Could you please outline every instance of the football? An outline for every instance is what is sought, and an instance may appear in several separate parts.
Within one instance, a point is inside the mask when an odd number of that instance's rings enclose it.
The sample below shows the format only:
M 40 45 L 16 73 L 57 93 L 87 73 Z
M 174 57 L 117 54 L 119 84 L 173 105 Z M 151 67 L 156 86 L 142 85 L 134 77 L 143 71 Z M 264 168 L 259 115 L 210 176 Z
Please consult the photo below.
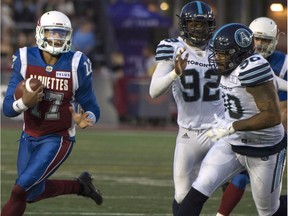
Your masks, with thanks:
M 30 78 L 25 80 L 24 80 L 19 83 L 16 88 L 14 94 L 14 99 L 17 100 L 21 98 L 23 94 L 23 87 L 24 85 L 27 90 L 27 91 L 32 92 L 39 88 L 39 86 L 43 85 L 42 84 L 41 81 L 35 78 Z M 23 82 L 25 83 L 23 86 Z

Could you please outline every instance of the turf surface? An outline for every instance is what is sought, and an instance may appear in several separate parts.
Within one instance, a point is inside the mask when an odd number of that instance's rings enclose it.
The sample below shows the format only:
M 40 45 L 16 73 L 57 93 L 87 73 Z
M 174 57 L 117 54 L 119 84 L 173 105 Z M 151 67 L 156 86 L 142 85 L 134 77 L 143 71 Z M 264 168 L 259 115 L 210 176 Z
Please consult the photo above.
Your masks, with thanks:
M 173 196 L 172 167 L 174 147 L 175 143 L 176 131 L 154 131 L 124 130 L 96 130 L 98 128 L 90 130 L 78 130 L 77 135 L 77 141 L 70 156 L 51 178 L 64 179 L 72 179 L 76 177 L 83 171 L 88 171 L 93 175 L 95 184 L 99 187 L 102 192 L 104 197 L 104 201 L 102 206 L 95 205 L 93 201 L 79 196 L 73 195 L 65 196 L 44 200 L 40 202 L 32 204 L 28 204 L 25 215 L 47 215 L 51 216 L 56 215 L 66 216 L 73 215 L 129 216 L 172 216 L 171 207 Z M 16 161 L 18 145 L 17 141 L 20 133 L 20 129 L 2 128 L 1 129 L 1 208 L 8 198 L 16 176 Z M 231 216 L 252 216 L 257 215 L 251 195 L 249 185 L 244 197 L 236 208 Z M 215 215 L 220 201 L 222 192 L 219 188 L 208 201 L 203 208 L 202 215 Z M 283 187 L 283 193 L 287 192 L 286 183 Z

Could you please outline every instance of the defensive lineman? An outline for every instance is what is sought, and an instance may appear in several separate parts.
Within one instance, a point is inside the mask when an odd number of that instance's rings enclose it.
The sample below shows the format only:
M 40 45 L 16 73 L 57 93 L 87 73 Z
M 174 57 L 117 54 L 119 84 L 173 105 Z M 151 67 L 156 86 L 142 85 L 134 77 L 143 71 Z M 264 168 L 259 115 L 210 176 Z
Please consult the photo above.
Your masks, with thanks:
M 252 31 L 254 36 L 255 51 L 263 56 L 269 63 L 274 72 L 277 76 L 278 86 L 278 94 L 280 102 L 280 107 L 282 119 L 282 123 L 284 127 L 285 131 L 287 131 L 287 86 L 288 88 L 287 79 L 287 55 L 279 50 L 275 50 L 277 45 L 279 36 L 280 35 L 279 30 L 275 21 L 267 17 L 259 17 L 254 20 L 250 23 L 249 27 Z M 223 194 L 221 204 L 218 210 L 217 216 L 228 216 L 232 211 L 237 204 L 241 199 L 245 191 L 246 185 L 250 183 L 250 180 L 247 171 L 238 175 L 233 178 Z M 279 200 L 286 200 L 287 196 L 282 195 Z M 285 80 L 282 80 L 283 85 L 279 83 L 280 78 Z
M 158 64 L 152 77 L 150 88 L 150 94 L 153 99 L 165 93 L 171 87 L 178 111 L 178 117 L 177 122 L 179 126 L 175 149 L 173 173 L 175 190 L 175 195 L 173 205 L 173 212 L 176 216 L 179 205 L 189 190 L 198 173 L 201 162 L 204 157 L 213 144 L 210 139 L 203 135 L 207 128 L 207 124 L 212 122 L 214 113 L 222 117 L 224 112 L 222 101 L 220 99 L 218 84 L 219 84 L 219 78 L 209 64 L 208 59 L 209 52 L 206 46 L 211 36 L 215 29 L 215 18 L 211 9 L 208 5 L 200 1 L 192 1 L 183 6 L 180 15 L 180 37 L 172 39 L 166 39 L 161 41 L 158 46 L 156 52 L 156 58 Z M 181 58 L 184 51 L 186 53 Z
M 220 85 L 225 108 L 225 120 L 217 118 L 215 123 L 211 129 L 205 135 L 215 140 L 219 140 L 210 150 L 203 161 L 198 177 L 179 208 L 178 216 L 196 216 L 200 214 L 203 205 L 208 198 L 217 188 L 237 174 L 245 170 L 249 173 L 253 197 L 259 216 L 278 216 L 287 214 L 282 210 L 279 199 L 281 188 L 281 184 L 284 166 L 285 164 L 287 139 L 284 133 L 284 129 L 281 123 L 281 116 L 278 97 L 274 82 L 273 72 L 268 62 L 260 54 L 253 54 L 254 50 L 253 34 L 249 28 L 241 24 L 233 23 L 221 27 L 214 35 L 210 46 L 214 53 L 210 57 L 211 62 L 217 64 L 217 72 L 221 77 Z

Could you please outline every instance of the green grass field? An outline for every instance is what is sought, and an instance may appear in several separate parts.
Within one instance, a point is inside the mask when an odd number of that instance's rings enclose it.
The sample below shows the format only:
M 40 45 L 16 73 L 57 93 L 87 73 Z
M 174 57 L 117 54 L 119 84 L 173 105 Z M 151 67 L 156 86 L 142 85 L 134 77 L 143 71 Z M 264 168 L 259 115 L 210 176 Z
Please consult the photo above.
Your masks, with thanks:
M 69 195 L 45 200 L 32 204 L 27 205 L 25 216 L 32 215 L 47 215 L 52 216 L 56 215 L 67 216 L 73 215 L 122 216 L 172 216 L 171 206 L 173 195 L 172 168 L 176 131 L 127 131 L 99 130 L 96 128 L 88 130 L 78 130 L 76 144 L 70 156 L 51 178 L 64 179 L 72 179 L 76 177 L 83 171 L 89 171 L 93 175 L 95 184 L 99 187 L 103 194 L 104 198 L 103 205 L 98 206 L 91 200 L 78 196 Z M 8 198 L 16 176 L 16 161 L 18 145 L 17 141 L 20 133 L 20 129 L 14 129 L 2 127 L 1 136 L 1 208 Z M 237 216 L 252 216 L 257 215 L 251 195 L 250 188 L 248 185 L 246 193 L 232 215 Z M 215 215 L 220 201 L 222 192 L 219 188 L 208 201 L 203 208 L 202 215 Z M 283 187 L 283 193 L 287 193 L 286 183 Z

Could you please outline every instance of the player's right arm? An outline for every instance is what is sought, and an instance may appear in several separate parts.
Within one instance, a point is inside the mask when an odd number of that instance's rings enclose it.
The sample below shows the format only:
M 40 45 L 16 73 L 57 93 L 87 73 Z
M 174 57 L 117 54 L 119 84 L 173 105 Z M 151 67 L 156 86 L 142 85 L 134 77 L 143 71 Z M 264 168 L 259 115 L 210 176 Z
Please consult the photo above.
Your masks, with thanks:
M 10 117 L 15 117 L 19 115 L 20 115 L 21 112 L 17 112 L 13 107 L 13 103 L 15 102 L 14 97 L 14 93 L 17 86 L 19 82 L 20 82 L 24 79 L 23 78 L 20 72 L 21 70 L 21 63 L 19 50 L 15 52 L 12 58 L 13 62 L 12 69 L 13 70 L 12 73 L 5 96 L 3 103 L 3 112 L 5 116 Z
M 172 83 L 177 77 L 177 75 L 173 69 L 174 67 L 173 61 L 162 61 L 158 63 L 156 68 L 152 76 L 152 79 L 150 85 L 149 91 L 150 95 L 152 98 L 156 98 L 163 94 L 168 90 Z
M 35 104 L 42 100 L 43 95 L 43 86 L 40 87 L 36 90 L 32 92 L 28 92 L 24 87 L 23 93 L 23 95 L 20 99 L 16 100 L 14 98 L 14 93 L 16 88 L 19 83 L 20 82 L 24 79 L 26 71 L 26 67 L 25 66 L 27 62 L 23 61 L 22 63 L 23 56 L 21 55 L 20 54 L 20 50 L 19 50 L 14 53 L 14 54 L 12 58 L 13 62 L 12 67 L 12 73 L 8 86 L 5 97 L 3 103 L 3 113 L 8 117 L 15 117 L 17 116 L 28 109 L 35 106 Z M 25 51 L 26 49 L 21 48 Z
M 186 67 L 187 64 L 188 54 L 186 54 L 183 60 L 181 56 L 185 50 L 179 51 L 175 58 L 175 63 L 174 60 L 175 53 L 175 48 L 169 40 L 162 40 L 158 46 L 156 52 L 156 60 L 158 63 L 151 80 L 149 92 L 152 98 L 156 98 L 165 93 L 169 88 L 175 79 L 177 79 L 182 73 Z

